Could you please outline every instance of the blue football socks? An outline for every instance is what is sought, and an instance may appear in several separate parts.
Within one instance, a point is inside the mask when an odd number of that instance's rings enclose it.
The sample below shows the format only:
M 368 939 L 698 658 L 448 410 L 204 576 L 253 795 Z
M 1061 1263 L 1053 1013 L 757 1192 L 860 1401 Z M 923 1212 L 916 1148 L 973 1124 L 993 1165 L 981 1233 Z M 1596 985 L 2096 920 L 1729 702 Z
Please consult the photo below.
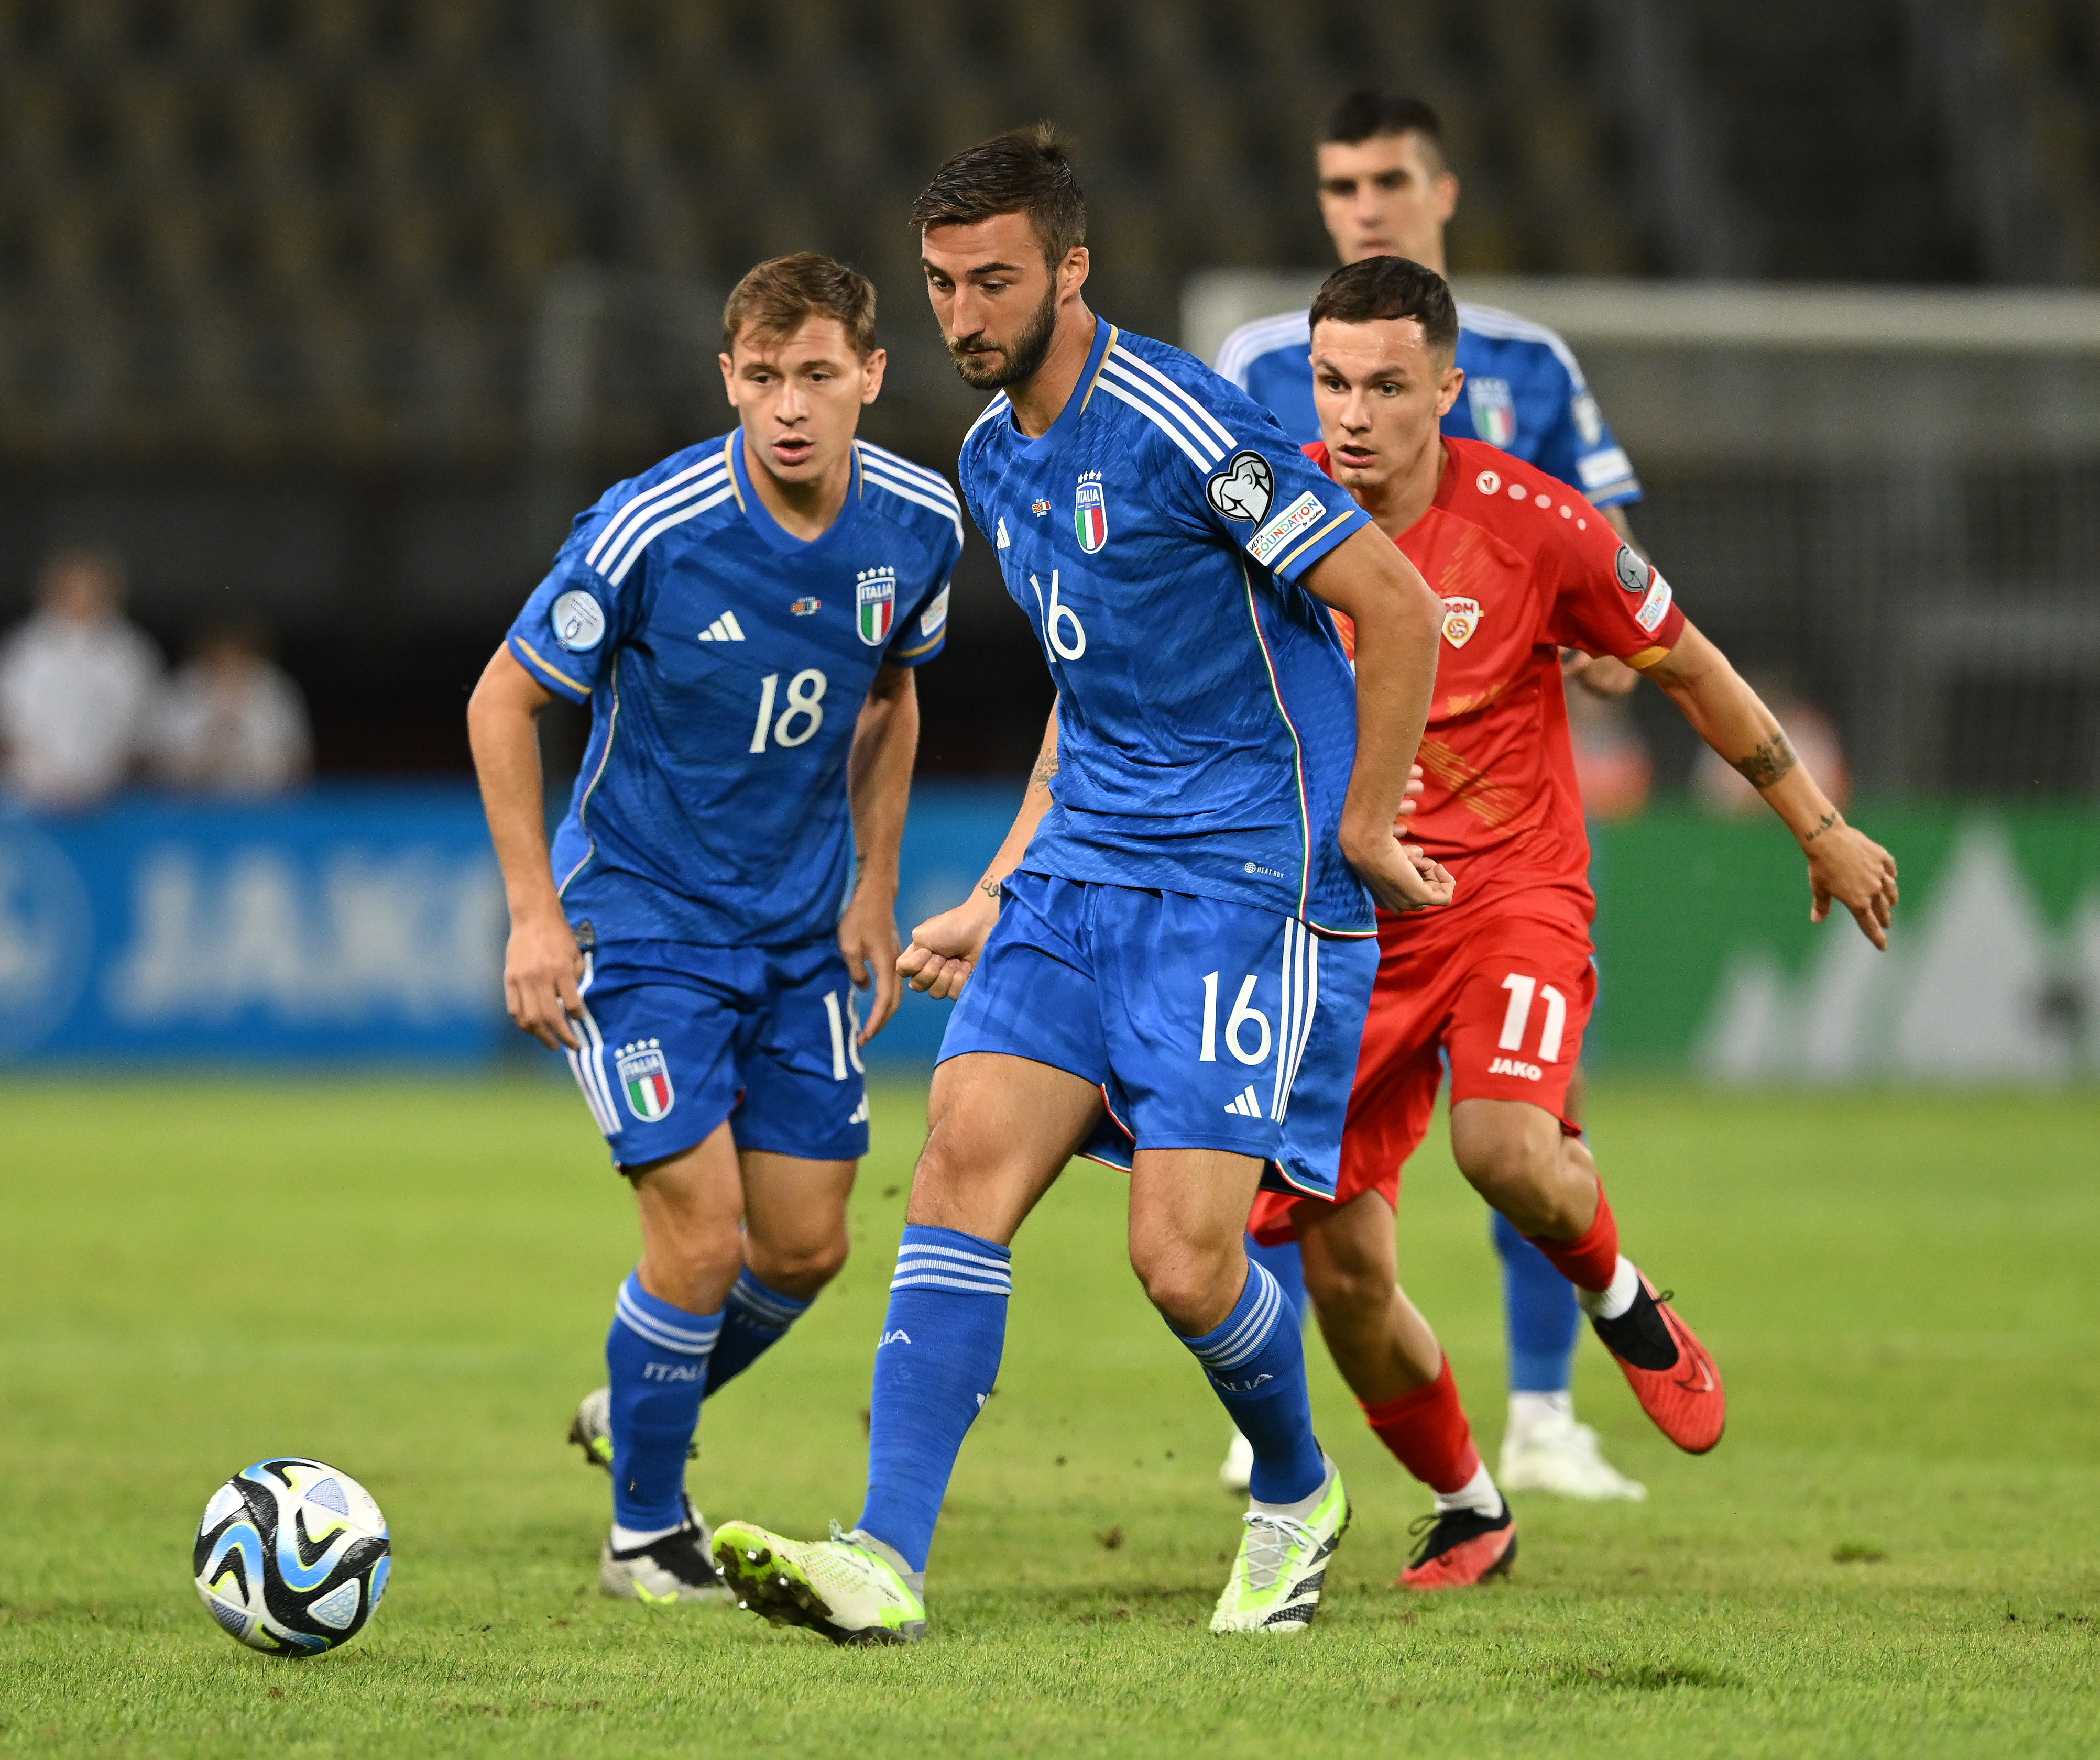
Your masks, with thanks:
M 924 1572 L 942 1503 L 964 1435 L 993 1389 L 1003 1352 L 1010 1285 L 1010 1250 L 959 1230 L 909 1224 L 904 1230 L 874 1371 L 870 1419 L 869 1475 L 866 1503 L 857 1528 L 899 1552 L 913 1573 Z
M 1277 1278 L 1260 1261 L 1250 1261 L 1245 1287 L 1233 1309 L 1220 1327 L 1198 1338 L 1177 1335 L 1204 1366 L 1215 1391 L 1254 1452 L 1250 1490 L 1255 1501 L 1266 1504 L 1295 1504 L 1315 1494 L 1325 1481 L 1326 1470 L 1312 1430 L 1301 1334 Z
M 1303 1327 L 1309 1315 L 1300 1247 L 1295 1239 L 1273 1246 L 1260 1243 L 1250 1232 L 1244 1239 L 1248 1259 L 1262 1265 L 1273 1277 Z
M 1498 1212 L 1491 1212 L 1493 1239 L 1502 1267 L 1509 1359 L 1509 1385 L 1511 1393 L 1560 1393 L 1570 1388 L 1573 1357 L 1581 1315 L 1573 1287 L 1546 1257 Z
M 809 1309 L 814 1298 L 802 1299 L 785 1295 L 759 1280 L 746 1266 L 730 1292 L 723 1313 L 721 1334 L 710 1358 L 705 1393 L 710 1398 L 784 1335 L 789 1327 Z
M 606 1348 L 610 1382 L 615 1521 L 620 1528 L 639 1532 L 659 1532 L 679 1526 L 684 1520 L 684 1470 L 708 1374 L 708 1362 L 722 1325 L 722 1313 L 696 1315 L 648 1294 L 634 1273 L 620 1286 Z

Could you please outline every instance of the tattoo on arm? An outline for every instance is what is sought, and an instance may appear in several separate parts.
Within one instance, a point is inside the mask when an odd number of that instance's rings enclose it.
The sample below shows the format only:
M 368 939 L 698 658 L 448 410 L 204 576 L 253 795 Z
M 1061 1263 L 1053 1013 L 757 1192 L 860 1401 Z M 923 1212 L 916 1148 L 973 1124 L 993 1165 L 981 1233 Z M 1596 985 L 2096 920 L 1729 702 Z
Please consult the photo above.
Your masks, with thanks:
M 998 878 L 988 873 L 978 882 L 978 891 L 995 903 L 1000 901 L 1002 889 L 1002 882 Z
M 1768 790 L 1798 765 L 1798 759 L 1786 735 L 1782 730 L 1755 747 L 1749 755 L 1732 762 L 1732 766 L 1759 790 Z
M 1050 780 L 1058 772 L 1060 765 L 1055 755 L 1048 755 L 1039 758 L 1030 779 L 1030 787 L 1048 787 Z
M 1840 816 L 1834 810 L 1821 815 L 1816 825 L 1802 838 L 1802 842 L 1805 844 L 1814 841 L 1841 822 Z

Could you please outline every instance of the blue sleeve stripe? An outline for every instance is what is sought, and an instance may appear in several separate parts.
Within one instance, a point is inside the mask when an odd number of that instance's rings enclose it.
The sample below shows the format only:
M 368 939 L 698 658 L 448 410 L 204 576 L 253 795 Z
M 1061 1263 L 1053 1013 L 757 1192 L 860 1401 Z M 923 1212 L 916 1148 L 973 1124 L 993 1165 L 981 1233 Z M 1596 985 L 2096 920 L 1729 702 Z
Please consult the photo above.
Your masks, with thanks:
M 716 473 L 726 473 L 729 468 L 726 458 L 717 454 L 630 498 L 607 524 L 586 555 L 587 565 L 600 568 L 602 555 L 607 567 L 635 526 L 646 520 L 659 505 L 706 491 Z
M 1110 351 L 1118 364 L 1137 376 L 1138 382 L 1150 381 L 1155 395 L 1161 397 L 1170 408 L 1178 407 L 1194 419 L 1198 435 L 1207 430 L 1209 436 L 1228 451 L 1236 444 L 1233 436 L 1189 391 L 1130 350 L 1117 345 Z
M 600 570 L 612 585 L 620 585 L 653 540 L 662 533 L 695 517 L 735 496 L 736 491 L 734 480 L 712 479 L 721 485 L 693 504 L 668 510 L 635 538 L 616 566 L 601 565 Z
M 1189 433 L 1185 425 L 1167 414 L 1140 389 L 1133 389 L 1115 372 L 1111 362 L 1099 380 L 1101 389 L 1149 418 L 1166 434 L 1200 472 L 1207 473 L 1215 469 L 1224 455 L 1221 451 L 1206 446 Z
M 514 633 L 509 640 L 518 654 L 550 682 L 580 697 L 588 697 L 590 693 L 590 686 L 570 677 L 543 658 L 523 637 Z

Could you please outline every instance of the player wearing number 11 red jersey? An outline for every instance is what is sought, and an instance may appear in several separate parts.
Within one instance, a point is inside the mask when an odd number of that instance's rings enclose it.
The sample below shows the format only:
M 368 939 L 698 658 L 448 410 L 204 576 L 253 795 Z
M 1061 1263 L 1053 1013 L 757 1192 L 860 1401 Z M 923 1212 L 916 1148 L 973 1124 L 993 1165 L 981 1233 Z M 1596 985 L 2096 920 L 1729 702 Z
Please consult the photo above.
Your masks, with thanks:
M 1616 1221 L 1565 1101 L 1594 999 L 1587 840 L 1573 767 L 1558 653 L 1564 646 L 1621 658 L 1662 686 L 1710 744 L 1760 788 L 1807 853 L 1817 921 L 1836 897 L 1879 948 L 1896 900 L 1895 863 L 1844 821 L 1798 761 L 1773 717 L 1674 601 L 1671 588 L 1576 491 L 1485 443 L 1440 437 L 1436 423 L 1463 383 L 1454 361 L 1457 315 L 1440 277 L 1405 259 L 1379 257 L 1338 271 L 1312 306 L 1312 352 L 1324 442 L 1307 448 L 1411 560 L 1445 604 L 1436 688 L 1418 758 L 1426 785 L 1407 834 L 1454 876 L 1455 902 L 1447 912 L 1379 918 L 1381 959 L 1345 1127 L 1340 1175 L 1333 1200 L 1264 1193 L 1252 1213 L 1257 1239 L 1301 1242 L 1308 1291 L 1335 1358 L 1381 1439 L 1437 1494 L 1438 1511 L 1401 1582 L 1421 1589 L 1472 1582 L 1507 1567 L 1515 1547 L 1509 1512 L 1480 1461 L 1435 1335 L 1394 1283 L 1393 1220 L 1402 1164 L 1423 1140 L 1448 1058 L 1454 1156 L 1473 1185 L 1565 1275 L 1646 1411 L 1680 1448 L 1703 1454 L 1721 1438 L 1726 1397 L 1714 1362 L 1663 1297 L 1620 1252 Z

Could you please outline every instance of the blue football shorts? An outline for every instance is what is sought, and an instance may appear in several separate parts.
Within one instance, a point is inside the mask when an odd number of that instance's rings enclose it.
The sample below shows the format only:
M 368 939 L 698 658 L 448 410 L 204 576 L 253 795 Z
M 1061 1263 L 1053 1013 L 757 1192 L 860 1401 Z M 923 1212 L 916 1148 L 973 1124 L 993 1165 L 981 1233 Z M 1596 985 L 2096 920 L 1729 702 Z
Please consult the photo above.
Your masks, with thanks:
M 1336 1185 L 1343 1127 L 1379 951 L 1375 939 L 1321 938 L 1295 917 L 1212 899 L 1016 872 L 1005 883 L 999 918 L 950 1019 L 940 1058 L 981 1051 L 1008 1054 L 1063 1069 L 1101 1089 L 1107 1116 L 1082 1154 L 1127 1170 L 1133 1149 L 1214 1149 L 1263 1158 L 1266 1187 L 1328 1197 Z
M 736 1147 L 816 1159 L 854 1159 L 866 1154 L 869 1138 L 863 1068 L 856 1042 L 855 992 L 836 939 L 829 938 L 783 948 L 721 948 L 664 942 L 604 944 L 589 954 L 580 988 L 585 1014 L 576 1026 L 583 1049 L 567 1054 L 571 1068 L 618 1168 L 629 1169 L 691 1149 L 729 1119 Z

